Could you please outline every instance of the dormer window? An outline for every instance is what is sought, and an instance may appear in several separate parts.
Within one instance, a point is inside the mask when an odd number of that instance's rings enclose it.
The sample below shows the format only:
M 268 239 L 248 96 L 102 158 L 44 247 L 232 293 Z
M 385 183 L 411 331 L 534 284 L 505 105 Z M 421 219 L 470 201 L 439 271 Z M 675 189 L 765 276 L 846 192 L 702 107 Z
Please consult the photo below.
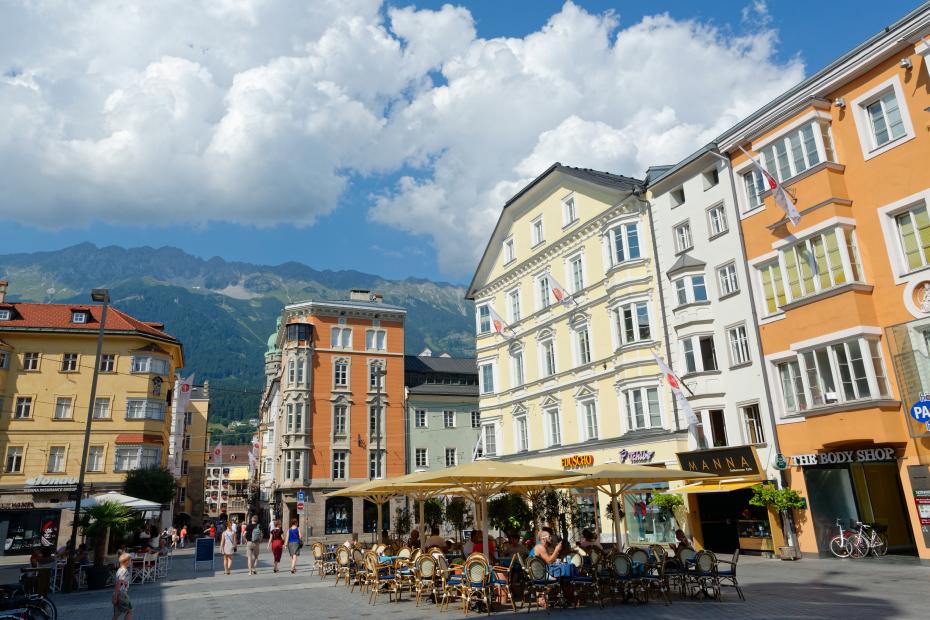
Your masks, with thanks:
M 12 313 L 11 310 L 7 309 L 0 309 L 0 321 L 7 321 L 11 320 Z
M 72 311 L 71 322 L 77 324 L 83 324 L 87 323 L 87 313 L 84 311 Z

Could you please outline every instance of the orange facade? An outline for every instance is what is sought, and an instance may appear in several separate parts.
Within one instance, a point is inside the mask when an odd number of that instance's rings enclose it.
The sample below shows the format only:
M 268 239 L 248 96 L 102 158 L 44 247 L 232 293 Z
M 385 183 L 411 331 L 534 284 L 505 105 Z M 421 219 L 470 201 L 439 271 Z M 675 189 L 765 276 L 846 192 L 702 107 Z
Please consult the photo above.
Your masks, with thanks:
M 900 368 L 900 352 L 890 345 L 887 328 L 927 317 L 913 301 L 930 274 L 923 245 L 930 246 L 930 227 L 924 231 L 930 175 L 930 70 L 912 41 L 904 40 L 884 46 L 870 58 L 839 64 L 811 83 L 808 97 L 795 107 L 771 105 L 728 149 L 740 194 L 742 228 L 760 319 L 759 329 L 777 420 L 780 449 L 788 458 L 787 481 L 809 499 L 809 510 L 799 513 L 799 541 L 803 552 L 824 552 L 838 517 L 886 524 L 892 550 L 930 558 L 930 541 L 925 540 L 912 484 L 930 462 L 930 439 L 914 435 L 907 416 L 911 396 L 899 386 L 895 371 Z M 788 223 L 771 195 L 763 193 L 764 207 L 755 208 L 752 185 L 743 180 L 751 165 L 738 146 L 746 149 L 782 182 L 802 216 L 798 226 Z M 875 460 L 875 453 L 857 451 L 877 447 L 893 447 L 893 459 Z

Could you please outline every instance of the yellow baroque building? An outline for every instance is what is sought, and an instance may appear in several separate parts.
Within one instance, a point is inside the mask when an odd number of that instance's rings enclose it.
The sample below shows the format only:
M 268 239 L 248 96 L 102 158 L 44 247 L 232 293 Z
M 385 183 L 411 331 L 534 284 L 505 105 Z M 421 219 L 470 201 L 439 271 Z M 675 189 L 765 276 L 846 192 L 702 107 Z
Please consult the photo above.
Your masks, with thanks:
M 477 351 L 482 431 L 478 449 L 486 457 L 556 468 L 610 462 L 635 462 L 678 467 L 676 454 L 687 449 L 686 425 L 674 407 L 668 386 L 663 384 L 653 354 L 669 359 L 655 264 L 649 208 L 641 180 L 555 163 L 506 203 L 466 295 L 476 303 Z M 626 534 L 631 542 L 668 542 L 673 535 L 672 524 L 662 520 L 648 505 L 649 493 L 660 489 L 646 489 L 625 496 Z M 611 540 L 609 499 L 592 489 L 574 493 L 583 517 L 574 525 L 595 527 Z
M 5 544 L 5 554 L 30 553 L 33 545 L 60 546 L 70 536 L 74 495 L 80 470 L 84 431 L 89 409 L 94 411 L 86 471 L 85 495 L 121 489 L 126 472 L 137 467 L 166 464 L 171 412 L 171 392 L 175 370 L 183 366 L 182 343 L 164 331 L 163 324 L 140 321 L 111 306 L 108 311 L 95 403 L 89 403 L 101 309 L 101 305 L 12 303 L 6 301 L 7 281 L 0 281 L 0 455 L 4 459 L 0 476 L 0 538 Z

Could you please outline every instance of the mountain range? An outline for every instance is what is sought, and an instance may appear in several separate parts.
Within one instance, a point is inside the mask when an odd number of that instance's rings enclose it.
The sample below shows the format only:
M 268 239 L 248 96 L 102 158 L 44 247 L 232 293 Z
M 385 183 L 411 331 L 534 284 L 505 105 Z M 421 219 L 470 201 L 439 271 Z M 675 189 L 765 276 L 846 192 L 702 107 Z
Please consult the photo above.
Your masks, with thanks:
M 59 250 L 0 255 L 0 278 L 9 280 L 9 300 L 73 303 L 88 303 L 90 288 L 107 287 L 115 306 L 142 320 L 164 322 L 167 331 L 183 341 L 187 372 L 196 372 L 196 381 L 211 380 L 211 421 L 221 423 L 255 417 L 263 381 L 263 354 L 283 305 L 307 300 L 347 299 L 350 288 L 364 288 L 383 293 L 385 302 L 407 307 L 405 350 L 414 354 L 426 347 L 455 356 L 474 356 L 473 304 L 464 299 L 465 287 L 422 279 L 388 280 L 375 275 L 351 270 L 317 270 L 295 261 L 272 266 L 230 261 L 217 257 L 203 259 L 172 247 L 98 247 L 88 242 Z

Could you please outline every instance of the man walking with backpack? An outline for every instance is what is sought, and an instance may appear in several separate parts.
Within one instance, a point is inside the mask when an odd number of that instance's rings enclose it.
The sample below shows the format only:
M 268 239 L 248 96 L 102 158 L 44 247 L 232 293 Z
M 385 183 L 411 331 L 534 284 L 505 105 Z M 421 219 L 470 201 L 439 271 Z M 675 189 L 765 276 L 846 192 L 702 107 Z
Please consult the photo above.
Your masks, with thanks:
M 263 539 L 263 534 L 259 524 L 257 515 L 253 515 L 250 522 L 246 528 L 247 550 L 247 558 L 249 575 L 256 574 L 261 543 Z

